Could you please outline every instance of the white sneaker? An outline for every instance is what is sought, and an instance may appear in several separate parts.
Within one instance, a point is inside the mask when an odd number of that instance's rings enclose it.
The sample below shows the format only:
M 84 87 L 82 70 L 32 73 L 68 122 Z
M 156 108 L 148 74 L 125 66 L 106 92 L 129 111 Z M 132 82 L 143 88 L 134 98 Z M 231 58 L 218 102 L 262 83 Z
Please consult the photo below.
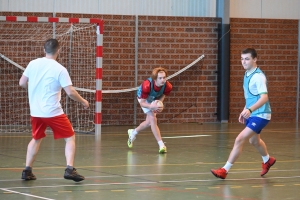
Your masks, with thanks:
M 132 148 L 133 146 L 133 141 L 137 138 L 135 137 L 136 136 L 132 137 L 132 132 L 135 130 L 133 129 L 128 129 L 128 135 L 129 137 L 127 143 L 129 148 Z

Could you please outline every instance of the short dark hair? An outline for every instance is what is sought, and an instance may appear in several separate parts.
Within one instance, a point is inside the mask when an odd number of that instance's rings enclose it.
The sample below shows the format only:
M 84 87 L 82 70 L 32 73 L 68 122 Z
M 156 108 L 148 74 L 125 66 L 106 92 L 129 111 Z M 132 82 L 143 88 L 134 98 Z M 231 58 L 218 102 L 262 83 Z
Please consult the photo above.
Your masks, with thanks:
M 55 39 L 49 39 L 45 42 L 44 46 L 45 52 L 48 54 L 54 55 L 58 50 L 59 48 L 59 42 Z
M 247 48 L 243 50 L 242 50 L 241 54 L 246 54 L 250 53 L 252 58 L 257 58 L 257 53 L 255 49 L 253 48 Z
M 158 73 L 161 72 L 165 72 L 166 76 L 167 76 L 168 73 L 166 69 L 161 67 L 157 67 L 159 68 L 154 68 L 152 72 L 152 75 L 151 76 L 152 80 L 156 80 L 158 76 Z

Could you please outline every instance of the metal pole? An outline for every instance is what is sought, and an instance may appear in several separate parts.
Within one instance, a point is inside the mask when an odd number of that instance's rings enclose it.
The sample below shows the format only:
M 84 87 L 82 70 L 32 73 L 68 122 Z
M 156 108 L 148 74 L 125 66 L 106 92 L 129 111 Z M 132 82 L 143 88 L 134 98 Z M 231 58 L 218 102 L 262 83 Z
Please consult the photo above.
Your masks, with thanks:
M 68 56 L 68 64 L 67 69 L 71 77 L 71 63 L 72 47 L 72 40 L 73 28 L 71 24 L 71 27 L 69 31 L 70 35 L 70 43 L 69 41 L 70 50 Z M 68 105 L 69 97 L 70 96 L 66 95 L 66 105 L 65 112 L 67 116 L 68 114 Z M 77 122 L 78 124 L 79 126 L 79 121 Z
M 230 22 L 230 18 L 229 14 L 230 8 L 230 0 L 217 0 L 217 17 L 222 18 L 222 23 L 219 25 L 218 30 L 219 39 L 218 44 L 218 95 L 217 116 L 218 120 L 222 123 L 228 123 L 229 115 L 229 100 L 230 84 L 229 86 L 230 78 Z
M 296 105 L 296 124 L 300 123 L 299 122 L 299 89 L 300 79 L 299 75 L 300 71 L 300 19 L 298 22 L 298 61 L 297 76 L 297 97 L 296 102 L 297 100 Z
M 103 43 L 103 22 L 102 24 L 98 24 L 96 28 L 97 41 L 96 52 L 96 86 L 95 105 L 95 134 L 96 140 L 100 140 L 101 138 L 101 133 L 102 113 L 102 57 L 103 49 L 102 51 Z
M 53 39 L 57 38 L 56 37 L 56 24 L 57 23 L 53 22 Z M 53 17 L 57 16 L 56 15 L 55 10 L 55 6 L 56 0 L 54 0 L 53 3 Z
M 137 87 L 138 73 L 138 15 L 136 15 L 135 22 L 135 87 Z M 137 100 L 137 95 L 135 91 L 134 94 L 134 124 L 138 123 L 136 121 L 137 115 L 136 110 L 137 112 L 137 103 L 136 98 Z

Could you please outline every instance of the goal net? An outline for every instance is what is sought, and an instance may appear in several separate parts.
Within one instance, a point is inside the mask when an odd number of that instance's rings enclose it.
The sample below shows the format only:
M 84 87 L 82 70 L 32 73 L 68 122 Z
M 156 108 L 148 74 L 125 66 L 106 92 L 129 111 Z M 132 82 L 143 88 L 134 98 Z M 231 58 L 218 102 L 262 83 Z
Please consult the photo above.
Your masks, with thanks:
M 0 116 L 0 131 L 5 132 L 18 132 L 25 131 L 27 132 L 31 130 L 30 119 L 30 114 L 27 91 L 19 86 L 19 80 L 22 75 L 25 68 L 31 60 L 44 56 L 43 46 L 45 41 L 50 38 L 55 38 L 59 41 L 61 48 L 57 61 L 67 68 L 74 86 L 81 88 L 88 88 L 94 90 L 96 89 L 95 70 L 96 72 L 96 54 L 97 36 L 96 31 L 99 24 L 93 23 L 69 23 L 68 18 L 64 18 L 66 22 L 58 23 L 20 20 L 10 21 L 0 20 Z M 61 103 L 64 110 L 71 122 L 75 131 L 80 132 L 89 132 L 94 130 L 95 100 L 95 93 L 82 91 L 78 91 L 81 96 L 89 101 L 91 107 L 86 111 L 81 104 L 70 99 L 62 89 L 62 96 Z

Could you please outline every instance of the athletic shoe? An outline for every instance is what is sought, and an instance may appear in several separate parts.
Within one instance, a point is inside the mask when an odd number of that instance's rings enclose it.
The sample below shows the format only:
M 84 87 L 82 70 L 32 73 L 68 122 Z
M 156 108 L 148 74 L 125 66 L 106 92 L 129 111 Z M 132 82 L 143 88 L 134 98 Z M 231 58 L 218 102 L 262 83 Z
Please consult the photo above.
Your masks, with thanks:
M 211 169 L 211 173 L 216 177 L 218 178 L 225 179 L 227 175 L 227 172 L 224 168 L 220 168 L 215 170 L 213 169 Z
M 76 169 L 74 168 L 72 169 L 74 170 L 72 170 L 68 168 L 66 168 L 65 171 L 64 178 L 66 179 L 76 181 L 74 182 L 79 182 L 85 179 L 85 177 L 77 173 Z
M 127 143 L 129 148 L 132 148 L 133 146 L 133 142 L 136 138 L 137 137 L 131 138 L 132 133 L 134 129 L 128 129 L 128 135 L 129 137 Z
M 28 180 L 36 180 L 36 176 L 32 173 L 32 170 L 23 170 L 22 175 L 22 177 L 21 178 L 27 181 Z
M 163 154 L 167 152 L 167 147 L 165 146 L 161 148 L 160 147 L 159 152 L 161 154 Z
M 274 157 L 269 157 L 269 160 L 265 163 L 266 164 L 262 163 L 262 167 L 261 176 L 263 176 L 267 173 L 268 173 L 269 170 L 271 166 L 273 166 L 275 164 L 276 160 Z

